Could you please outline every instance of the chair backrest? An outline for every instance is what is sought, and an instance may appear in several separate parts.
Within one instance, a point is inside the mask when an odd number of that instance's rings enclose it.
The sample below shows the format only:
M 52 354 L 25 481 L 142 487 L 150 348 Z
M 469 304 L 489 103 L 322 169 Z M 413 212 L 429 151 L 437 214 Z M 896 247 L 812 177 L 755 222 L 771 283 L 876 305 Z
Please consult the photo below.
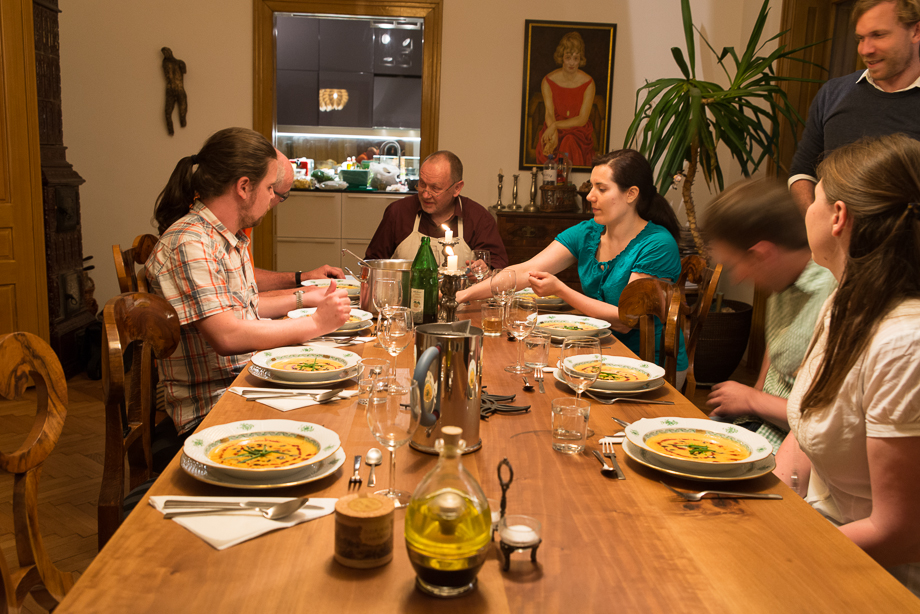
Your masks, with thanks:
M 37 409 L 34 422 L 22 445 L 10 454 L 0 453 L 0 468 L 14 475 L 13 522 L 19 567 L 12 573 L 4 556 L 0 552 L 0 610 L 18 612 L 26 596 L 31 593 L 39 604 L 50 610 L 60 602 L 73 585 L 74 579 L 71 573 L 62 572 L 53 565 L 44 545 L 38 525 L 37 495 L 41 466 L 51 453 L 61 434 L 66 415 L 67 397 L 67 385 L 63 370 L 58 359 L 46 342 L 31 333 L 19 332 L 0 336 L 0 396 L 11 400 L 18 399 L 33 381 L 36 387 Z
M 691 397 L 695 394 L 696 384 L 694 369 L 695 350 L 698 344 L 701 332 L 712 304 L 713 298 L 718 286 L 722 270 L 722 264 L 717 264 L 711 269 L 703 257 L 696 255 L 689 255 L 682 259 L 682 271 L 678 283 L 681 295 L 681 308 L 685 321 L 684 333 L 688 365 L 686 384 L 684 392 L 686 396 Z M 688 294 L 687 283 L 696 284 L 696 302 L 691 305 L 687 299 Z
M 119 245 L 112 245 L 113 255 L 120 289 L 121 293 L 132 292 L 148 292 L 147 280 L 144 271 L 144 264 L 152 252 L 158 240 L 156 236 L 149 234 L 143 234 L 136 237 L 132 247 L 123 251 Z M 139 264 L 139 269 L 135 266 Z
M 103 309 L 105 346 L 102 352 L 102 375 L 106 425 L 104 469 L 98 505 L 98 538 L 100 551 L 120 524 L 125 493 L 125 456 L 128 458 L 129 488 L 133 489 L 152 477 L 151 437 L 156 405 L 157 370 L 154 358 L 163 358 L 171 355 L 178 345 L 180 334 L 179 319 L 173 307 L 163 298 L 149 293 L 124 293 L 109 300 Z M 124 354 L 130 345 L 132 354 L 130 370 L 126 381 Z
M 663 325 L 660 353 L 664 360 L 665 378 L 670 384 L 675 385 L 677 358 L 679 346 L 678 339 L 682 325 L 682 316 L 680 306 L 680 293 L 676 285 L 658 279 L 642 278 L 629 283 L 621 293 L 618 306 L 620 320 L 626 325 L 640 330 L 640 359 L 655 363 L 655 318 L 659 319 Z

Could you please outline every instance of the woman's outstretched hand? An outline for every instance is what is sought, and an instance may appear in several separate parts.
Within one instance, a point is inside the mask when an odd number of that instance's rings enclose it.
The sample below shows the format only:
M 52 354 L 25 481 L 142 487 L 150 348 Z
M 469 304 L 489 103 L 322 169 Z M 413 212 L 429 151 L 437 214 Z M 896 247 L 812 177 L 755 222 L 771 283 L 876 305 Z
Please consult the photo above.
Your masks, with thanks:
M 533 271 L 529 273 L 529 285 L 537 296 L 542 297 L 553 295 L 558 295 L 560 291 L 567 286 L 555 276 L 547 272 L 537 271 Z

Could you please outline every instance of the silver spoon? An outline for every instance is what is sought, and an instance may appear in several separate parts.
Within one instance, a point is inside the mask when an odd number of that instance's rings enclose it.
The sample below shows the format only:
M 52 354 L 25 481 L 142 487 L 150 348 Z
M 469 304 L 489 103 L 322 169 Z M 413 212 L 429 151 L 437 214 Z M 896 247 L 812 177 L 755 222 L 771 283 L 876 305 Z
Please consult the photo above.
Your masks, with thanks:
M 371 467 L 368 479 L 368 487 L 374 487 L 376 483 L 375 476 L 375 467 L 381 464 L 382 460 L 382 452 L 376 448 L 372 448 L 367 451 L 365 463 Z
M 607 464 L 600 452 L 593 450 L 594 455 L 599 461 L 602 465 L 602 473 L 606 476 L 617 477 L 616 469 L 613 467 Z
M 303 498 L 297 498 L 267 507 L 253 508 L 239 508 L 242 509 L 255 509 L 264 517 L 271 520 L 281 520 L 290 516 L 305 506 L 309 500 L 308 496 Z M 240 511 L 232 508 L 230 509 L 219 509 L 184 511 L 172 511 L 164 514 L 165 519 L 184 516 L 207 515 L 225 514 Z M 311 506 L 311 508 L 321 509 L 318 506 Z
M 534 387 L 530 384 L 526 376 L 522 376 L 522 378 L 524 382 L 523 391 L 528 392 L 532 392 L 534 391 Z

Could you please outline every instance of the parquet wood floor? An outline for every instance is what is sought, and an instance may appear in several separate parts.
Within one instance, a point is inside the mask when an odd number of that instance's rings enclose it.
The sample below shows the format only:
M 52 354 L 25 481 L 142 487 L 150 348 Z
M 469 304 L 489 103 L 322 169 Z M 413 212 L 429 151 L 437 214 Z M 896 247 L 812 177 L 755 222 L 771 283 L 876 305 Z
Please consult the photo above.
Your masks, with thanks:
M 56 448 L 44 464 L 39 487 L 39 525 L 50 557 L 61 570 L 83 573 L 97 553 L 97 532 L 96 507 L 103 468 L 104 446 L 104 413 L 101 381 L 91 381 L 81 374 L 68 381 L 68 411 L 61 437 Z M 20 402 L 0 400 L 0 449 L 10 453 L 19 447 L 32 424 L 35 408 L 35 391 L 31 388 Z M 13 535 L 12 498 L 13 476 L 0 470 L 0 550 L 10 565 L 17 567 Z M 23 612 L 46 612 L 29 597 L 24 607 Z

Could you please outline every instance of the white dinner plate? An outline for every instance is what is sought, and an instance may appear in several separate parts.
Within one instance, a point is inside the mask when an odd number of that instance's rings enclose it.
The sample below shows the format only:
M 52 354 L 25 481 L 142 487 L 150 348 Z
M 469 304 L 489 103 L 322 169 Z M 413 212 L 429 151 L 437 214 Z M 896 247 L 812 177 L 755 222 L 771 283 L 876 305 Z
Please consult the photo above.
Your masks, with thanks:
M 588 336 L 597 336 L 604 330 L 608 330 L 611 325 L 609 322 L 585 316 L 561 314 L 538 315 L 536 328 L 555 337 Z M 546 324 L 557 324 L 574 326 L 583 324 L 594 327 L 582 330 L 570 330 L 558 328 L 547 327 Z
M 601 329 L 595 336 L 600 342 L 603 345 L 612 341 L 616 341 L 611 330 L 609 329 Z M 561 346 L 567 337 L 552 335 L 551 333 L 551 343 L 555 346 Z M 549 329 L 544 329 L 540 328 L 540 332 L 548 332 Z
M 542 297 L 537 296 L 532 289 L 528 287 L 516 292 L 514 296 L 518 298 L 530 298 L 534 299 L 538 307 L 542 307 L 553 306 L 558 307 L 566 304 L 564 300 L 558 296 Z
M 602 380 L 599 376 L 591 386 L 595 388 L 612 391 L 646 389 L 647 385 L 664 378 L 665 370 L 656 364 L 627 357 L 602 355 L 600 361 L 604 364 L 601 373 L 610 372 L 614 369 L 624 369 L 640 375 L 634 381 L 620 381 Z M 577 373 L 580 366 L 592 363 L 596 364 L 598 359 L 590 359 L 588 355 L 577 355 L 568 357 L 563 362 L 562 368 L 574 369 Z M 642 377 L 646 379 L 637 379 Z
M 369 312 L 359 309 L 351 309 L 349 320 L 334 332 L 350 332 L 367 328 L 373 324 L 374 315 Z M 303 308 L 290 311 L 286 314 L 289 318 L 293 319 L 311 316 L 316 312 L 317 308 L 313 307 L 311 308 Z
M 348 296 L 353 297 L 360 295 L 361 282 L 352 276 L 346 276 L 346 278 L 341 280 L 335 280 L 337 283 L 337 287 L 346 289 Z M 328 279 L 316 279 L 314 280 L 303 280 L 300 285 L 307 287 L 328 288 L 332 280 Z
M 347 381 L 357 377 L 361 372 L 364 367 L 360 364 L 347 372 L 341 378 L 320 382 L 301 382 L 278 379 L 274 377 L 270 371 L 251 363 L 250 362 L 249 369 L 250 374 L 264 381 L 284 387 L 297 388 L 326 388 L 335 387 L 331 385 Z
M 642 465 L 661 472 L 691 480 L 709 482 L 722 482 L 755 479 L 771 472 L 776 468 L 775 458 L 772 454 L 764 459 L 757 461 L 716 474 L 708 474 L 682 470 L 669 466 L 660 463 L 660 460 L 645 449 L 634 445 L 626 438 L 623 442 L 623 451 L 632 459 Z
M 662 378 L 647 383 L 644 387 L 631 390 L 610 390 L 593 387 L 589 387 L 586 391 L 599 396 L 620 397 L 631 396 L 635 396 L 655 390 L 663 386 L 666 381 Z M 565 380 L 561 372 L 561 368 L 556 368 L 553 373 L 557 381 L 570 385 Z
M 308 344 L 300 346 L 291 346 L 269 349 L 252 354 L 252 363 L 270 372 L 274 378 L 280 381 L 326 383 L 348 376 L 360 363 L 361 357 L 352 351 L 324 346 Z M 309 371 L 285 370 L 274 366 L 288 360 L 295 360 L 307 363 L 311 361 L 324 360 L 333 364 L 334 368 L 324 371 Z
M 213 485 L 241 489 L 261 489 L 280 488 L 299 485 L 320 480 L 330 475 L 343 465 L 347 457 L 344 449 L 340 448 L 333 455 L 318 463 L 308 466 L 297 473 L 281 479 L 275 480 L 254 481 L 235 478 L 226 474 L 213 470 L 207 466 L 190 458 L 183 453 L 180 458 L 180 467 L 189 475 L 195 479 Z

